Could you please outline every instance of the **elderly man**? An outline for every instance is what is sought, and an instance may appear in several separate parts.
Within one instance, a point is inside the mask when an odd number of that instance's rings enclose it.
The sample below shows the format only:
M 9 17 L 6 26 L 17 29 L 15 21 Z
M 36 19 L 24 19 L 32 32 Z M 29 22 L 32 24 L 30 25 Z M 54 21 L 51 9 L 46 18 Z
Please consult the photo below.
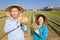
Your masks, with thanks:
M 20 23 L 21 17 L 19 17 L 19 13 L 20 14 L 25 10 L 23 8 L 17 5 L 12 5 L 6 8 L 6 12 L 9 12 L 10 16 L 10 17 L 6 19 L 5 25 L 4 29 L 5 33 L 8 33 L 8 40 L 24 40 L 24 31 L 27 31 L 27 25 L 24 25 Z

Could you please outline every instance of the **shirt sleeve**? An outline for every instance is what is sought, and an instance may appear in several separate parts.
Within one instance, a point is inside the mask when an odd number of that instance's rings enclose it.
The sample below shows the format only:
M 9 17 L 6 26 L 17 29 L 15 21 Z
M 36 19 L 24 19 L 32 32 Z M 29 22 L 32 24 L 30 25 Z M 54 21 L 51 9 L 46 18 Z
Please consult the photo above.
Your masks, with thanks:
M 9 20 L 7 20 L 5 21 L 4 32 L 7 33 L 16 28 L 17 27 L 12 27 L 14 26 L 10 25 Z
M 27 30 L 27 25 L 23 25 L 22 28 L 22 29 L 25 33 Z
M 32 37 L 34 35 L 34 31 L 31 31 L 30 34 Z

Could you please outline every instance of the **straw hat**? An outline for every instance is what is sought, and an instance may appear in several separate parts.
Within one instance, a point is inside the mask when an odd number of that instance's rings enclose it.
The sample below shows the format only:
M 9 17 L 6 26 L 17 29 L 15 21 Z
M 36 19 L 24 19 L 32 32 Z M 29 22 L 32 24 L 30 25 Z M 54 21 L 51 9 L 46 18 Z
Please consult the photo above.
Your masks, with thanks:
M 6 13 L 7 16 L 10 17 L 10 10 L 13 8 L 17 8 L 20 12 L 21 13 L 25 12 L 24 11 L 23 7 L 19 6 L 21 5 L 17 5 L 13 4 L 15 5 L 10 5 L 5 9 Z

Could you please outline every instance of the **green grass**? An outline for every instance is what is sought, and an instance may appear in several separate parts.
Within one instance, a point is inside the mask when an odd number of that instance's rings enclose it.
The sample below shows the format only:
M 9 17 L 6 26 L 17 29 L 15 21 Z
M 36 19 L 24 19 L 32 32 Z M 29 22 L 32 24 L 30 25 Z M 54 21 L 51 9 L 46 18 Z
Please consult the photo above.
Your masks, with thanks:
M 32 16 L 30 16 L 34 13 L 37 14 L 37 13 L 42 14 L 44 14 L 49 18 L 53 20 L 54 20 L 54 21 L 59 23 L 60 21 L 58 21 L 60 16 L 60 12 L 58 11 L 25 11 L 22 16 L 27 17 L 29 18 L 29 22 L 27 23 L 28 27 L 28 33 L 30 33 L 30 26 L 32 18 Z M 0 20 L 0 38 L 4 33 L 5 35 L 3 28 L 4 30 L 5 19 L 7 18 L 3 18 L 1 19 Z M 5 12 L 4 11 L 0 11 L 0 15 L 5 14 Z M 57 28 L 58 28 L 58 26 L 54 26 Z M 58 17 L 57 18 L 57 16 L 58 16 Z M 51 18 L 52 17 L 54 18 Z M 59 28 L 59 30 L 60 30 L 60 29 Z
M 0 11 L 0 15 L 5 14 L 5 11 Z

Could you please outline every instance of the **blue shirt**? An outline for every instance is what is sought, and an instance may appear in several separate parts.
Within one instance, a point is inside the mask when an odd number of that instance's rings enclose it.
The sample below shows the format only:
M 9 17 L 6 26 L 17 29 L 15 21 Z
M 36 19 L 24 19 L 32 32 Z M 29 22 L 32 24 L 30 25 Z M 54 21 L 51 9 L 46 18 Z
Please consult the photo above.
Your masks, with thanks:
M 31 34 L 33 38 L 33 40 L 46 40 L 46 39 L 48 35 L 48 29 L 46 25 L 44 23 L 38 30 L 38 31 L 40 34 L 35 33 L 37 32 L 31 32 Z
M 17 20 L 15 20 L 11 17 L 12 18 L 7 18 L 6 20 L 4 29 L 5 33 L 8 33 L 8 40 L 24 40 L 24 31 L 27 31 L 27 26 L 25 24 L 22 30 L 22 27 L 20 25 L 17 29 L 16 24 L 18 23 L 19 24 L 21 23 Z M 15 29 L 15 30 L 14 31 L 14 29 Z

